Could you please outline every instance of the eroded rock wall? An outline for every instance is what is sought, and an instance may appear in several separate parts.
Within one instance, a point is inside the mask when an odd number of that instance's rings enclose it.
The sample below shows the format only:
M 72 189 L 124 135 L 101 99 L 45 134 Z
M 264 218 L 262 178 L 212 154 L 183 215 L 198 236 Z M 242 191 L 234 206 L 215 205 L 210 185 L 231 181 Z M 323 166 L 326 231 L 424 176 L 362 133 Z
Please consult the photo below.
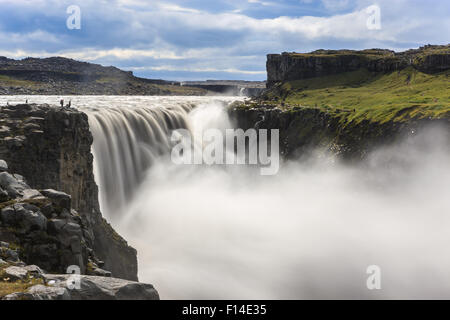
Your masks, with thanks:
M 72 196 L 72 206 L 86 222 L 88 228 L 93 236 L 93 248 L 95 253 L 104 263 L 104 268 L 111 271 L 113 276 L 129 280 L 137 280 L 137 263 L 136 250 L 130 247 L 101 216 L 98 201 L 98 189 L 94 179 L 93 170 L 93 157 L 91 153 L 92 136 L 90 132 L 87 115 L 74 109 L 46 105 L 24 104 L 22 105 L 0 107 L 0 157 L 8 162 L 11 171 L 24 176 L 31 187 L 37 189 L 50 188 L 62 191 Z
M 365 68 L 374 72 L 386 72 L 400 70 L 409 66 L 413 66 L 422 72 L 431 73 L 441 72 L 450 68 L 450 45 L 445 46 L 426 46 L 415 50 L 411 50 L 397 53 L 389 50 L 375 49 L 359 51 L 345 50 L 320 50 L 305 54 L 290 53 L 274 54 L 267 55 L 267 86 L 270 87 L 279 82 L 290 81 L 323 76 L 347 72 L 355 71 L 361 68 Z
M 433 127 L 438 127 L 450 131 L 450 119 L 446 118 L 440 119 L 411 119 L 407 121 L 389 121 L 382 123 L 365 120 L 358 122 L 352 122 L 342 125 L 339 117 L 315 108 L 298 107 L 285 111 L 269 105 L 262 104 L 257 107 L 247 108 L 240 106 L 230 108 L 229 113 L 236 127 L 246 130 L 251 128 L 260 129 L 278 129 L 280 134 L 280 153 L 287 159 L 297 159 L 303 157 L 331 155 L 347 161 L 358 161 L 364 159 L 370 152 L 379 147 L 388 145 L 418 134 L 423 131 Z

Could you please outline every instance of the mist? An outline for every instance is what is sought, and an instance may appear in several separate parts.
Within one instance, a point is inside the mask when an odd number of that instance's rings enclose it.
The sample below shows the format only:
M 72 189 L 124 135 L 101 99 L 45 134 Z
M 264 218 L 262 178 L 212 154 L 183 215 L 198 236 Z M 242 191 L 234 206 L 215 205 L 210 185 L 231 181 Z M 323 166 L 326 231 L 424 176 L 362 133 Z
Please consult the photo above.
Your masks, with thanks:
M 350 167 L 331 158 L 327 159 L 283 163 L 278 174 L 274 176 L 261 176 L 256 168 L 244 166 L 204 166 L 174 165 L 166 159 L 157 162 L 146 172 L 142 183 L 120 219 L 113 221 L 121 234 L 138 250 L 140 280 L 154 284 L 163 299 L 386 299 L 448 298 L 450 294 L 450 256 L 445 252 L 449 242 L 450 182 L 448 135 L 441 128 L 431 128 L 423 133 L 411 137 L 396 145 L 377 150 L 359 165 Z M 214 103 L 194 110 L 188 116 L 195 132 L 214 126 L 228 127 L 229 123 L 223 108 Z M 367 290 L 367 267 L 374 264 L 381 268 L 381 290 Z
M 74 99 L 73 104 L 88 113 L 94 140 L 93 149 L 96 179 L 99 186 L 102 213 L 138 252 L 140 281 L 154 284 L 162 299 L 444 299 L 450 296 L 450 256 L 447 252 L 447 245 L 450 241 L 450 201 L 449 138 L 448 131 L 438 127 L 411 134 L 400 143 L 375 150 L 360 164 L 347 165 L 333 158 L 317 157 L 281 163 L 279 171 L 275 176 L 261 176 L 259 167 L 240 165 L 230 166 L 174 165 L 168 156 L 156 155 L 155 147 L 169 147 L 169 124 L 181 123 L 192 131 L 195 136 L 210 128 L 225 130 L 233 126 L 227 116 L 226 107 L 235 98 L 139 97 L 98 97 L 92 109 L 92 100 Z M 366 283 L 368 277 L 367 268 L 373 264 L 381 268 L 381 290 L 368 290 Z M 167 133 L 167 137 L 146 142 L 144 137 L 155 136 L 155 132 Z M 103 113 L 104 125 L 97 125 Z

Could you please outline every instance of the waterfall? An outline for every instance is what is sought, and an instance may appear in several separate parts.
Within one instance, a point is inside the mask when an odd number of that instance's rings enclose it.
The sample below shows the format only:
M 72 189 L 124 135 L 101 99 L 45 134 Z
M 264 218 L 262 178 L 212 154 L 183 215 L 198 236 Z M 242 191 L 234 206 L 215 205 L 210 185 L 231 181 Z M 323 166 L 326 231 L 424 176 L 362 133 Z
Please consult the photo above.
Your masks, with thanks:
M 166 155 L 170 149 L 169 137 L 172 130 L 183 128 L 188 129 L 187 115 L 194 105 L 188 104 L 175 104 L 170 107 L 120 107 L 89 109 L 85 110 L 89 118 L 90 129 L 94 137 L 93 152 L 95 161 L 94 168 L 96 177 L 100 190 L 100 202 L 103 210 L 113 219 L 131 198 L 136 188 L 142 181 L 145 172 L 157 158 Z
M 180 129 L 187 129 L 191 131 L 194 137 L 201 134 L 207 128 L 231 128 L 224 106 L 232 102 L 235 98 L 223 98 L 219 100 L 212 98 L 194 99 L 176 98 L 174 99 L 153 99 L 140 102 L 147 105 L 141 106 L 126 101 L 124 105 L 108 107 L 104 106 L 96 108 L 88 107 L 80 108 L 88 115 L 90 128 L 94 138 L 92 150 L 94 157 L 94 171 L 99 188 L 99 200 L 103 213 L 107 215 L 109 219 L 114 220 L 125 218 L 121 212 L 130 201 L 138 187 L 145 177 L 145 173 L 159 158 L 166 157 L 162 162 L 166 161 L 171 149 L 170 136 L 173 130 Z
M 288 162 L 281 165 L 278 175 L 262 176 L 250 166 L 215 166 L 175 165 L 166 155 L 171 146 L 169 137 L 172 129 L 189 128 L 194 137 L 209 128 L 227 129 L 230 125 L 224 106 L 231 101 L 222 100 L 216 103 L 212 97 L 198 98 L 180 97 L 171 99 L 131 97 L 98 98 L 86 97 L 86 105 L 95 103 L 101 107 L 83 110 L 88 114 L 94 141 L 93 148 L 96 180 L 100 189 L 102 211 L 118 231 L 138 252 L 140 281 L 154 284 L 163 299 L 375 299 L 448 298 L 450 291 L 450 260 L 443 254 L 450 239 L 448 231 L 450 224 L 450 201 L 447 194 L 450 187 L 448 140 L 439 132 L 430 132 L 413 139 L 424 139 L 422 144 L 401 143 L 374 151 L 363 164 L 348 166 L 340 163 L 316 160 Z M 382 290 L 367 290 L 367 280 L 372 266 L 380 266 L 382 276 Z

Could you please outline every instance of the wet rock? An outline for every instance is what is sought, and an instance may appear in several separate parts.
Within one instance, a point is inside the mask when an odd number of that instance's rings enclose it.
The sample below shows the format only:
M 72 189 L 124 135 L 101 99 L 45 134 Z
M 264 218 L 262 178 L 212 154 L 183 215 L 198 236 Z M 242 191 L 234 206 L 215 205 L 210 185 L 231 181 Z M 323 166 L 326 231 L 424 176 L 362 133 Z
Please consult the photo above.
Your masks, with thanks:
M 0 134 L 1 159 L 7 161 L 9 173 L 17 173 L 26 178 L 26 184 L 22 177 L 11 175 L 5 171 L 0 173 L 0 201 L 20 200 L 29 200 L 40 209 L 31 211 L 35 213 L 39 211 L 48 221 L 58 219 L 65 221 L 60 223 L 46 223 L 52 230 L 38 230 L 37 226 L 27 232 L 19 221 L 15 219 L 16 212 L 6 211 L 0 214 L 0 239 L 20 244 L 23 249 L 23 257 L 32 260 L 28 261 L 52 272 L 63 272 L 67 262 L 72 260 L 81 261 L 86 264 L 89 258 L 96 258 L 105 261 L 104 269 L 111 271 L 114 276 L 133 280 L 137 280 L 137 266 L 136 251 L 125 242 L 101 216 L 98 201 L 98 190 L 93 173 L 93 157 L 91 151 L 93 139 L 89 127 L 87 115 L 73 108 L 63 108 L 47 105 L 28 104 L 15 106 L 0 106 L 0 126 L 5 129 Z M 4 216 L 16 224 L 5 224 Z M 35 190 L 45 190 L 41 198 Z M 68 223 L 73 223 L 77 226 L 68 225 L 66 230 L 61 228 Z M 87 270 L 85 264 L 81 269 Z M 76 234 L 78 241 L 73 240 Z M 87 249 L 91 249 L 88 257 Z M 68 259 L 71 254 L 74 259 Z
M 35 230 L 46 230 L 47 226 L 47 218 L 39 211 L 34 212 L 26 208 L 31 208 L 30 205 L 24 204 L 19 203 L 5 208 L 0 213 L 2 221 L 7 225 L 19 228 L 23 233 L 29 232 Z
M 0 202 L 5 202 L 10 200 L 11 199 L 6 191 L 4 190 L 0 187 Z
M 25 186 L 26 182 L 25 179 L 22 175 L 18 174 L 12 174 L 15 179 L 19 182 L 24 184 Z
M 62 287 L 54 287 L 42 285 L 36 285 L 32 287 L 26 292 L 21 292 L 10 294 L 4 297 L 3 300 L 70 300 L 70 296 L 67 289 Z
M 82 252 L 81 244 L 80 239 L 78 236 L 72 236 L 69 241 L 70 245 L 70 246 L 72 253 L 77 254 L 81 254 Z
M 38 190 L 32 189 L 26 189 L 22 191 L 23 195 L 22 198 L 25 199 L 31 199 L 35 198 L 42 197 L 42 195 Z
M 62 208 L 70 211 L 71 209 L 71 196 L 63 192 L 58 191 L 51 189 L 44 189 L 46 190 L 41 190 L 42 195 L 43 195 L 48 198 L 51 199 L 54 204 Z
M 40 285 L 36 285 L 31 288 L 31 289 L 27 292 L 32 295 L 34 301 L 35 300 L 70 300 L 70 294 L 69 294 L 67 289 L 66 288 L 56 287 L 51 287 Z
M 68 219 L 72 219 L 73 217 L 73 216 L 67 209 L 63 209 L 59 216 L 60 218 L 68 220 Z
M 5 137 L 10 135 L 10 128 L 7 126 L 0 125 L 0 137 Z
M 70 237 L 75 236 L 80 239 L 82 238 L 82 231 L 80 225 L 72 222 L 68 222 L 67 220 L 59 219 L 52 219 L 48 221 L 48 230 L 50 234 L 55 236 L 62 237 L 66 238 L 68 240 L 63 241 L 66 245 L 70 245 Z
M 65 233 L 69 236 L 76 236 L 79 238 L 83 237 L 82 236 L 81 226 L 75 223 L 69 222 L 63 228 L 64 233 Z
M 71 300 L 144 300 L 159 300 L 159 295 L 152 285 L 114 278 L 101 277 L 97 276 L 79 276 L 80 289 L 76 289 L 68 290 Z M 46 282 L 55 281 L 54 287 L 67 288 L 67 284 L 73 276 L 67 275 L 45 275 Z
M 100 268 L 96 268 L 92 271 L 92 275 L 96 276 L 107 277 L 112 277 L 111 272 L 104 270 Z
M 30 210 L 26 210 L 23 217 L 24 218 L 24 222 L 23 224 L 25 229 L 29 231 L 34 230 L 46 230 L 47 223 L 47 219 L 40 211 L 34 212 Z
M 18 136 L 14 137 L 8 137 L 4 138 L 5 143 L 6 141 L 7 146 L 14 149 L 23 147 L 26 139 L 24 136 Z
M 0 226 L 0 239 L 1 239 L 10 243 L 17 243 L 18 241 L 17 237 L 14 231 L 8 228 L 1 228 Z M 0 225 L 2 224 L 1 217 L 0 215 Z
M 159 300 L 159 295 L 152 285 L 119 279 L 95 276 L 59 275 L 46 275 L 43 276 L 47 285 L 36 285 L 32 287 L 25 292 L 14 293 L 6 296 L 2 300 Z
M 28 276 L 28 271 L 24 268 L 22 267 L 12 266 L 5 269 L 4 270 L 5 276 L 13 280 L 23 280 L 27 278 Z
M 28 123 L 23 126 L 24 131 L 25 130 L 28 131 L 37 130 L 35 129 L 39 130 L 40 129 L 40 125 L 33 123 Z
M 38 266 L 34 265 L 29 265 L 24 267 L 23 267 L 28 273 L 30 275 L 34 277 L 35 278 L 39 278 L 43 276 L 43 272 Z
M 3 172 L 8 171 L 8 166 L 6 162 L 7 161 L 1 160 L 0 160 L 0 172 Z
M 1 172 L 0 175 L 0 187 L 5 190 L 6 190 L 9 196 L 13 198 L 19 197 L 22 196 L 23 190 L 28 189 L 30 188 L 27 185 L 22 182 L 18 181 L 14 176 L 6 172 Z
M 16 225 L 18 222 L 19 218 L 14 207 L 15 206 L 9 206 L 7 207 L 2 209 L 0 213 L 0 218 L 2 222 L 6 225 Z
M 34 264 L 38 265 L 42 268 L 46 270 L 64 272 L 64 268 L 61 264 L 61 253 L 58 247 L 55 243 L 46 243 L 44 244 L 35 244 L 30 246 L 27 250 L 27 260 Z
M 48 224 L 47 226 L 49 234 L 54 235 L 61 233 L 63 226 L 67 224 L 66 220 L 58 219 L 50 219 L 52 220 L 48 220 Z
M 16 250 L 7 249 L 5 253 L 6 260 L 14 262 L 19 261 L 19 256 Z
M 48 218 L 46 219 L 51 219 L 53 214 L 54 214 L 54 209 L 51 203 L 49 202 L 50 203 L 45 203 L 40 207 L 40 211 Z M 56 216 L 56 213 L 55 214 Z
M 36 212 L 40 210 L 39 207 L 36 206 L 32 204 L 28 203 L 20 203 L 20 204 L 24 209 L 34 212 Z

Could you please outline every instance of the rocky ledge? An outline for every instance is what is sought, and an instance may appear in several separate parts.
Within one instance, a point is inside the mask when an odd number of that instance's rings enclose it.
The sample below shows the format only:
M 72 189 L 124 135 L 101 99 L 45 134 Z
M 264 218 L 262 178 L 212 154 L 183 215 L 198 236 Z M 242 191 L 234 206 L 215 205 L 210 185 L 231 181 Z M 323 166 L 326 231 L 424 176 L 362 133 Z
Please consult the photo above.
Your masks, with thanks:
M 287 159 L 297 159 L 301 157 L 321 156 L 333 156 L 346 161 L 358 161 L 364 159 L 370 152 L 379 147 L 393 144 L 417 135 L 432 128 L 441 128 L 445 132 L 450 133 L 450 117 L 445 117 L 440 119 L 422 118 L 413 118 L 406 121 L 396 121 L 376 122 L 365 120 L 358 122 L 354 121 L 343 126 L 340 118 L 328 112 L 316 108 L 304 107 L 291 107 L 286 110 L 282 110 L 274 105 L 261 101 L 244 104 L 236 104 L 230 107 L 229 114 L 236 126 L 245 130 L 252 128 L 259 129 L 279 129 L 280 139 L 280 153 Z
M 101 214 L 98 201 L 98 188 L 95 181 L 93 171 L 93 157 L 91 151 L 91 147 L 93 140 L 89 127 L 87 115 L 75 109 L 48 105 L 26 104 L 11 106 L 0 106 L 0 158 L 6 160 L 10 167 L 10 171 L 26 178 L 30 187 L 39 190 L 49 189 L 60 190 L 70 196 L 72 208 L 78 212 L 79 217 L 88 232 L 86 238 L 88 245 L 100 260 L 104 262 L 104 267 L 111 272 L 114 277 L 137 281 L 137 253 L 106 221 Z
M 428 45 L 418 49 L 414 49 L 403 52 L 395 52 L 390 50 L 380 49 L 370 49 L 358 51 L 350 50 L 319 50 L 308 53 L 291 53 L 285 52 L 281 54 L 269 54 L 267 57 L 267 85 L 270 89 L 274 84 L 281 82 L 304 79 L 354 71 L 363 68 L 367 69 L 374 72 L 385 72 L 401 70 L 408 66 L 412 66 L 421 71 L 427 73 L 437 73 L 448 69 L 450 65 L 450 45 Z
M 0 160 L 0 181 L 0 239 L 3 243 L 0 258 L 9 266 L 23 267 L 27 265 L 35 265 L 42 269 L 44 274 L 65 274 L 68 267 L 78 266 L 83 279 L 87 276 L 99 276 L 122 279 L 122 282 L 115 280 L 111 288 L 127 287 L 137 281 L 137 253 L 111 226 L 101 215 L 98 200 L 98 188 L 94 179 L 91 147 L 93 140 L 89 127 L 87 115 L 75 109 L 47 105 L 23 104 L 17 105 L 0 106 Z M 0 287 L 15 287 L 17 283 L 10 283 L 10 276 L 2 277 L 0 272 Z
M 42 269 L 35 265 L 26 265 L 22 262 L 7 263 L 0 259 L 0 299 L 3 300 L 106 300 L 159 300 L 159 295 L 152 285 L 135 282 L 121 279 L 97 276 L 93 276 L 69 274 L 46 274 Z M 6 242 L 1 245 L 9 246 Z
M 49 272 L 59 273 L 66 272 L 68 267 L 74 265 L 78 266 L 82 274 L 105 275 L 111 273 L 99 268 L 105 264 L 95 256 L 92 246 L 94 238 L 92 233 L 87 226 L 85 219 L 72 208 L 70 195 L 51 189 L 39 190 L 31 188 L 21 175 L 13 174 L 3 171 L 0 175 L 0 240 L 7 244 L 2 247 L 2 256 L 9 262 L 16 262 L 22 259 L 28 263 L 38 265 Z M 8 169 L 5 161 L 0 160 L 2 170 Z
M 103 269 L 104 262 L 99 259 L 92 248 L 95 238 L 85 218 L 72 208 L 71 195 L 51 189 L 38 190 L 30 187 L 21 175 L 9 173 L 7 163 L 0 159 L 0 290 L 0 298 L 8 300 L 17 299 L 39 300 L 50 299 L 158 299 L 158 294 L 151 285 L 119 279 L 111 278 L 111 272 Z M 67 276 L 66 272 L 77 274 Z M 69 285 L 73 280 L 75 284 Z

